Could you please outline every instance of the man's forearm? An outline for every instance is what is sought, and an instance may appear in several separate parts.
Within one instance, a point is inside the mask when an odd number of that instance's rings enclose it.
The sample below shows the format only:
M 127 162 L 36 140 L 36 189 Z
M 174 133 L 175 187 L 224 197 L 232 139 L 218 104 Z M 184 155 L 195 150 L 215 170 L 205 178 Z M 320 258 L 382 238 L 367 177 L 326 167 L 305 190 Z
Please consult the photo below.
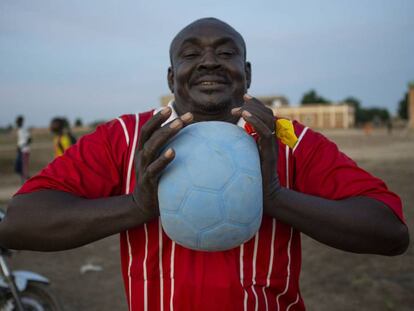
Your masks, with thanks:
M 367 197 L 358 197 L 341 200 L 330 200 L 297 192 L 283 188 L 272 198 L 272 204 L 268 204 L 265 213 L 291 225 L 298 230 L 323 243 L 344 250 L 359 253 L 371 253 L 387 255 L 396 255 L 405 251 L 408 246 L 409 239 L 407 227 L 396 217 L 390 209 L 380 202 Z
M 132 196 L 126 195 L 96 199 L 85 199 L 63 192 L 47 190 L 27 194 L 19 195 L 11 199 L 6 217 L 0 224 L 0 245 L 10 248 L 44 251 L 54 251 L 68 249 L 80 246 L 139 225 L 149 220 L 148 216 L 140 212 L 133 201 Z

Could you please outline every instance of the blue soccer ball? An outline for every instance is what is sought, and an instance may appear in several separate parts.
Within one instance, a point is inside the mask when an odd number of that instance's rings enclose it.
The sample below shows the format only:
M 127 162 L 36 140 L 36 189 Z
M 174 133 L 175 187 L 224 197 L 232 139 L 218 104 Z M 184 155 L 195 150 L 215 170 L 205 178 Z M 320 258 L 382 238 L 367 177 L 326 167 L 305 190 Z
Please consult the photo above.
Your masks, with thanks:
M 160 215 L 163 228 L 168 236 L 182 246 L 196 250 L 209 251 L 220 251 L 233 248 L 252 238 L 260 227 L 262 218 L 262 181 L 259 154 L 255 141 L 241 128 L 228 122 L 209 121 L 195 123 L 184 128 L 169 142 L 165 148 L 173 147 L 176 154 L 175 158 L 164 171 L 160 178 L 158 192 Z

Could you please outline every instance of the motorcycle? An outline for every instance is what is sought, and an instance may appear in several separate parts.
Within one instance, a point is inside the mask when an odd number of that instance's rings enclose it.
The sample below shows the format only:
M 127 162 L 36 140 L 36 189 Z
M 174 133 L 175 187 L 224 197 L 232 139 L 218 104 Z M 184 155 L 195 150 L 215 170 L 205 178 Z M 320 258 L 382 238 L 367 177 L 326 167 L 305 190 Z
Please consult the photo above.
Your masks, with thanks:
M 45 277 L 39 274 L 29 271 L 25 271 L 21 270 L 11 271 L 7 263 L 6 258 L 11 256 L 12 252 L 9 250 L 0 246 L 0 311 L 58 311 L 62 310 L 59 302 L 56 297 L 52 294 L 49 288 L 50 281 Z M 4 218 L 5 212 L 0 209 L 0 221 Z

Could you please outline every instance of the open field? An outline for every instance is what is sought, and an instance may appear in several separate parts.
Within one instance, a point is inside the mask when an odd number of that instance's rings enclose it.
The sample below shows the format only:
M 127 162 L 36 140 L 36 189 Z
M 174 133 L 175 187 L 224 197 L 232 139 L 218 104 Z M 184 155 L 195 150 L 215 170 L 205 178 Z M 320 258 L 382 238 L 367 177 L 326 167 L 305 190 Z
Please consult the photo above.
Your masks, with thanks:
M 301 288 L 308 310 L 328 311 L 363 310 L 388 311 L 392 310 L 401 311 L 414 310 L 414 248 L 412 243 L 404 255 L 397 257 L 388 257 L 352 254 L 336 250 L 303 236 L 303 265 L 301 279 Z M 50 278 L 54 291 L 58 294 L 68 311 L 89 310 L 127 310 L 120 273 L 118 239 L 117 235 L 75 250 L 53 253 L 17 252 L 11 260 L 12 267 L 36 271 Z M 412 180 L 414 176 L 414 132 L 396 131 L 389 135 L 383 130 L 375 130 L 369 137 L 358 130 L 349 131 L 330 131 L 324 133 L 336 142 L 344 152 L 351 156 L 361 166 L 385 181 L 391 189 L 400 195 L 404 203 L 407 222 L 412 233 L 414 228 L 414 188 Z M 13 136 L 1 135 L 0 140 L 0 202 L 5 206 L 9 197 L 18 188 L 19 180 L 13 173 L 13 161 L 15 153 Z M 45 133 L 34 138 L 32 152 L 31 171 L 32 175 L 52 159 L 52 150 L 51 137 Z M 86 264 L 98 265 L 103 271 L 90 271 L 82 274 L 79 269 Z

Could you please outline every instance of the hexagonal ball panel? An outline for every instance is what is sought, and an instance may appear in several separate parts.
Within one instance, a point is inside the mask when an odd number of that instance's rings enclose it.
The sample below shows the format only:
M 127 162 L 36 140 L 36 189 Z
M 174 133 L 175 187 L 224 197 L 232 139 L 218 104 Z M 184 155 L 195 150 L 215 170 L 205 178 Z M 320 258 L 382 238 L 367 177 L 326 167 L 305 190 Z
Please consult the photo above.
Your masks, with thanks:
M 254 235 L 256 231 L 253 231 L 247 226 L 234 225 L 226 223 L 224 223 L 207 231 L 202 233 L 200 237 L 200 249 L 210 251 L 218 251 L 227 250 L 236 247 L 240 245 L 244 242 L 248 240 Z
M 210 191 L 202 190 L 197 190 L 193 189 L 186 198 L 181 209 L 180 214 L 183 217 L 198 231 L 205 229 L 219 223 L 223 221 L 223 214 L 221 211 L 221 207 L 220 196 L 216 193 Z
M 234 144 L 232 146 L 234 156 L 233 160 L 237 168 L 240 168 L 252 171 L 260 170 L 260 159 L 257 147 L 254 139 L 246 134 L 245 136 L 244 136 Z
M 160 211 L 166 210 L 169 211 L 178 211 L 187 192 L 189 192 L 192 187 L 192 182 L 188 177 L 188 173 L 185 165 L 182 160 L 176 158 L 164 171 L 159 181 L 158 190 L 158 196 Z
M 198 243 L 197 245 L 198 239 L 198 232 L 194 229 L 192 225 L 185 220 L 181 215 L 173 213 L 161 213 L 161 220 L 162 226 L 165 232 L 169 237 L 172 240 L 183 246 L 188 248 L 197 249 Z
M 229 145 L 233 143 L 239 139 L 243 135 L 247 135 L 243 129 L 233 124 L 227 122 L 215 121 L 209 121 L 207 122 L 202 122 L 196 123 L 185 128 L 192 132 L 192 134 L 198 137 L 202 140 L 207 141 L 214 141 L 218 143 L 218 144 Z
M 239 172 L 225 190 L 223 194 L 223 200 L 225 204 L 225 208 L 227 219 L 233 222 L 241 224 L 249 224 L 262 213 L 262 203 L 263 199 L 262 188 L 262 183 L 261 176 L 255 176 L 251 174 L 243 172 Z
M 189 151 L 188 149 L 189 154 L 185 163 L 191 179 L 194 185 L 200 187 L 216 190 L 221 190 L 232 176 L 234 171 L 233 162 L 231 158 L 231 154 L 227 147 L 212 147 L 201 140 L 193 145 Z

